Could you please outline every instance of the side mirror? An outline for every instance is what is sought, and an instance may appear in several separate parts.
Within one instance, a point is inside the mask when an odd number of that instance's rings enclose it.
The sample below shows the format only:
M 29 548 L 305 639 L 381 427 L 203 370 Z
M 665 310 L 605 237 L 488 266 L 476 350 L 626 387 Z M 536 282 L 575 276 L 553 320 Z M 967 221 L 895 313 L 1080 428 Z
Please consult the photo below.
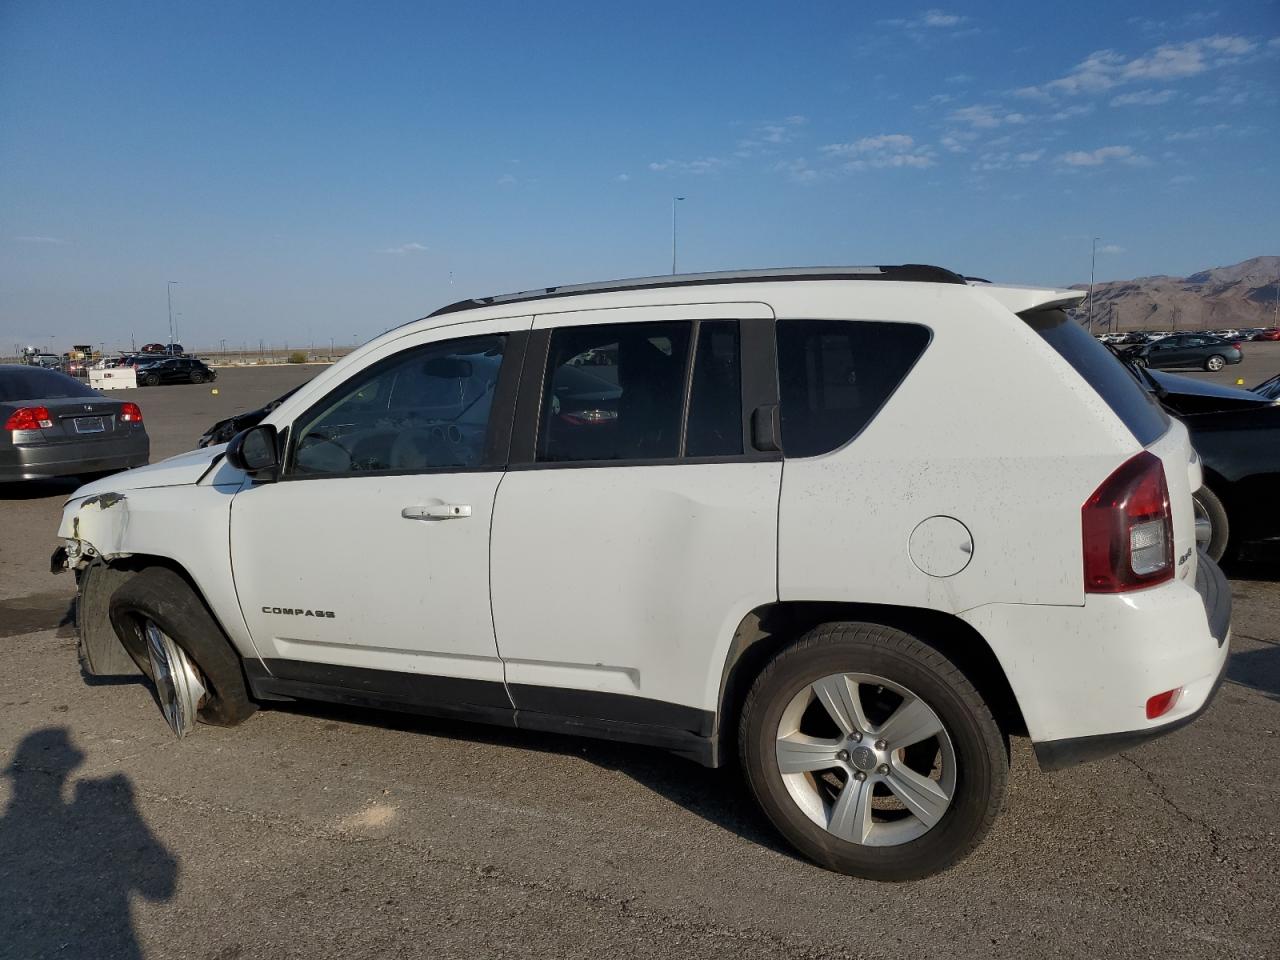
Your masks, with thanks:
M 259 424 L 237 433 L 229 443 L 225 454 L 227 462 L 232 466 L 249 474 L 261 482 L 270 482 L 276 479 L 279 464 L 278 437 L 275 426 L 268 424 Z

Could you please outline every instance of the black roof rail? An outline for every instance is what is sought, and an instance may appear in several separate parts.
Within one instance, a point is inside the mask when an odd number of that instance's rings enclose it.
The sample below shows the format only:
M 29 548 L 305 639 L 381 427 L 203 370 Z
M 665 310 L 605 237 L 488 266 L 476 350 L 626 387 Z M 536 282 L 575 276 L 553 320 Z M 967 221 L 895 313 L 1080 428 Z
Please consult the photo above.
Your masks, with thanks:
M 964 276 L 941 267 L 919 264 L 897 265 L 801 267 L 657 276 L 542 288 L 506 294 L 462 300 L 437 309 L 428 318 L 482 307 L 597 293 L 764 281 L 869 280 L 965 284 Z

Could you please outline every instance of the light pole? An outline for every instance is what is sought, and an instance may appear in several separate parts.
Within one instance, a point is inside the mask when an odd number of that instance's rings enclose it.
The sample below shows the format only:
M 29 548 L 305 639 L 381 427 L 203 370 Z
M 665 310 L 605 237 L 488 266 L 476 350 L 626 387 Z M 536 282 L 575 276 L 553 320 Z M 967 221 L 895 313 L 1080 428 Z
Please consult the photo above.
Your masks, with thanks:
M 1096 259 L 1097 244 L 1101 237 L 1093 237 L 1092 241 L 1091 258 L 1091 268 L 1088 298 L 1087 327 L 1092 333 L 1093 309 L 1093 295 Z
M 171 291 L 173 285 L 180 283 L 176 281 L 167 281 L 167 285 L 166 290 L 167 294 L 169 321 L 169 340 L 170 352 L 175 339 L 174 332 L 174 324 Z
M 681 196 L 676 196 L 672 198 L 672 267 L 671 271 L 673 275 L 677 273 L 677 202 L 687 199 Z

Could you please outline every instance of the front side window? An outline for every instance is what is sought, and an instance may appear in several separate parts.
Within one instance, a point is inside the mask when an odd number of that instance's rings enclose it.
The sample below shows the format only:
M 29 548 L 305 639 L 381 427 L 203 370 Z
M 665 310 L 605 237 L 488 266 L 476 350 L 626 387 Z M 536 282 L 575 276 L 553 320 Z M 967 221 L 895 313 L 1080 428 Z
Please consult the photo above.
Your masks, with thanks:
M 783 452 L 786 457 L 808 457 L 828 453 L 850 441 L 866 426 L 905 377 L 927 346 L 931 335 L 926 327 L 912 324 L 881 322 L 783 319 L 777 324 L 777 340 Z
M 403 352 L 356 375 L 300 418 L 295 429 L 290 473 L 299 476 L 338 475 L 479 467 L 485 465 L 492 402 L 503 357 L 504 336 L 485 336 L 439 342 Z

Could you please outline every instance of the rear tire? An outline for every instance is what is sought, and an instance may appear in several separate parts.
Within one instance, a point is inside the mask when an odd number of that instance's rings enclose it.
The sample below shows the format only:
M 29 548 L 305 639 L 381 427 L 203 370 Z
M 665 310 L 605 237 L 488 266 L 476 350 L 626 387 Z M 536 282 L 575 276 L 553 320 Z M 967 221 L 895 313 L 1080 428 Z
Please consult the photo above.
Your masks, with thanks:
M 166 567 L 148 567 L 135 575 L 112 595 L 109 606 L 110 618 L 117 636 L 143 672 L 154 682 L 144 631 L 147 621 L 152 622 L 185 653 L 199 671 L 206 694 L 199 704 L 198 719 L 209 725 L 236 726 L 255 712 L 256 704 L 250 699 L 239 657 L 200 598 L 182 576 Z
M 989 831 L 1002 805 L 1008 777 L 1007 743 L 991 712 L 968 678 L 943 653 L 896 629 L 869 623 L 833 623 L 816 627 L 765 667 L 748 693 L 739 729 L 739 749 L 745 774 L 758 803 L 781 834 L 805 856 L 834 871 L 874 880 L 899 881 L 921 878 L 946 869 L 968 854 Z M 833 691 L 851 691 L 842 720 L 826 706 Z M 852 814 L 846 795 L 851 789 L 867 801 Z M 903 711 L 910 706 L 916 719 L 907 723 Z M 924 739 L 910 737 L 937 728 Z M 781 756 L 793 769 L 783 773 Z
M 1206 359 L 1204 367 L 1205 371 L 1214 372 L 1221 370 L 1226 364 L 1225 358 L 1220 355 L 1212 355 Z
M 143 386 L 154 386 L 159 385 L 160 381 L 159 375 L 155 374 L 145 374 L 142 379 L 141 382 Z
M 1230 532 L 1229 519 L 1222 503 L 1215 493 L 1207 486 L 1203 486 L 1192 495 L 1196 507 L 1197 547 L 1202 550 L 1215 562 L 1219 562 L 1227 554 Z M 1203 524 L 1208 526 L 1208 537 L 1204 536 Z

